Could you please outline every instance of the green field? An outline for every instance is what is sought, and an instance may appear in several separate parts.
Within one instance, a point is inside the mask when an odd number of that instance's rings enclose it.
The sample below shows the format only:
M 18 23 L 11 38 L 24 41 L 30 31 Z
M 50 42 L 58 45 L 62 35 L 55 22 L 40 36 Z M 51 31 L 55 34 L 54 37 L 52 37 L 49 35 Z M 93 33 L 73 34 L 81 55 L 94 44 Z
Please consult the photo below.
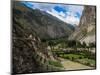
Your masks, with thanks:
M 77 59 L 80 58 L 84 58 L 84 56 L 83 55 L 71 54 L 63 54 L 65 55 L 60 55 L 61 57 L 66 58 L 72 59 L 73 58 Z
M 94 67 L 95 67 L 96 61 L 91 59 L 85 58 L 83 59 L 78 59 L 77 61 L 83 64 L 88 65 Z
M 57 67 L 63 67 L 61 63 L 58 61 L 49 60 L 49 64 Z
M 63 54 L 58 55 L 62 58 L 71 60 L 72 61 L 80 63 L 88 66 L 95 67 L 95 60 L 86 58 L 82 53 L 82 55 L 78 54 L 80 55 L 76 54 L 65 54 L 61 55 Z

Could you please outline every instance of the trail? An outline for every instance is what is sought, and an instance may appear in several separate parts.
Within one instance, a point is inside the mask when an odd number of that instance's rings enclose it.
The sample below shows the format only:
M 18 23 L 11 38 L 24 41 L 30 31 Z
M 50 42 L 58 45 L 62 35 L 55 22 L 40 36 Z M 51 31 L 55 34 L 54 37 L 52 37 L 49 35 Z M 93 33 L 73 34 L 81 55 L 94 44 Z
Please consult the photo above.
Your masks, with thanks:
M 66 71 L 67 70 L 75 70 L 88 69 L 93 69 L 93 67 L 90 67 L 76 62 L 71 61 L 66 59 L 60 58 L 62 66 L 63 65 Z

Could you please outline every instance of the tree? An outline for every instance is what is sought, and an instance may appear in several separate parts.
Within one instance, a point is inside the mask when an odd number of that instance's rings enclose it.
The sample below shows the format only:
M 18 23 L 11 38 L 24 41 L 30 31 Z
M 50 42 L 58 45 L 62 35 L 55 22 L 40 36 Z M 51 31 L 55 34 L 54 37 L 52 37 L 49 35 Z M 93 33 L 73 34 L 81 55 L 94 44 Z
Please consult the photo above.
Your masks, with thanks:
M 74 59 L 76 58 L 72 57 L 72 61 L 76 60 Z
M 68 41 L 68 46 L 71 47 L 75 47 L 76 45 L 76 41 L 75 40 L 72 40 Z
M 53 41 L 48 41 L 48 45 L 50 46 L 51 50 L 53 50 Z
M 48 45 L 52 48 L 50 49 L 53 50 L 55 45 L 57 45 L 57 42 L 55 40 L 52 40 L 48 41 Z
M 86 47 L 87 46 L 85 42 L 83 42 L 82 47 Z
M 95 43 L 89 43 L 89 47 L 91 48 L 95 47 Z
M 77 47 L 80 48 L 82 47 L 82 45 L 78 40 L 77 42 Z

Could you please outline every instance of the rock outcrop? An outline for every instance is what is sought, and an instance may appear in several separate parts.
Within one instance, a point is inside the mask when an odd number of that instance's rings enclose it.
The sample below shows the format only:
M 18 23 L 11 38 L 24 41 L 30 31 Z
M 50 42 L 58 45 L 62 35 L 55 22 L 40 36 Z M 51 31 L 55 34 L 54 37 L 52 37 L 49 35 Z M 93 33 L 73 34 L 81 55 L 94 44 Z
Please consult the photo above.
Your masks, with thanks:
M 84 9 L 84 11 L 83 11 L 79 25 L 75 32 L 69 37 L 69 40 L 73 40 L 71 39 L 77 40 L 83 42 L 90 43 L 94 42 L 92 43 L 95 43 L 95 35 L 96 31 L 95 33 L 96 29 L 96 10 L 95 6 L 85 6 Z

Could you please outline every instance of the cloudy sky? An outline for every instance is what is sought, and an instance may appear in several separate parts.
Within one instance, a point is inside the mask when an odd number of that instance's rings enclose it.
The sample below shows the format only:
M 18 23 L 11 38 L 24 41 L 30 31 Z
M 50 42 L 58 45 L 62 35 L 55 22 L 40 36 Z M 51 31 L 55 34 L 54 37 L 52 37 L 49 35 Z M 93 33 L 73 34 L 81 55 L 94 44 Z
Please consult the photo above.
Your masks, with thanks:
M 48 13 L 54 16 L 67 23 L 74 25 L 78 25 L 79 23 L 80 18 L 82 14 L 82 12 L 84 8 L 84 6 L 75 5 L 71 5 L 57 4 L 53 4 L 41 3 L 27 2 L 22 2 L 25 4 L 29 7 L 33 8 L 34 9 L 39 9 Z

